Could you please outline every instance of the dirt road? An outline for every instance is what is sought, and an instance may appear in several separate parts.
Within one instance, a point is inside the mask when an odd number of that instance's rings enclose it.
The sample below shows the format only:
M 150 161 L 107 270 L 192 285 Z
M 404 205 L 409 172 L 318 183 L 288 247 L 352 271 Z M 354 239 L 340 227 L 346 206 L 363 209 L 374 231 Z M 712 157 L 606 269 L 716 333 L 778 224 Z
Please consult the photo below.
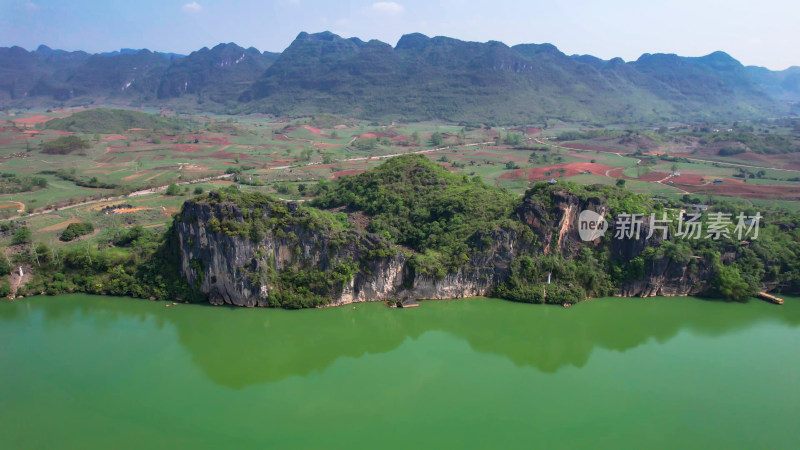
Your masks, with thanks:
M 58 210 L 62 210 L 104 202 L 123 200 L 123 199 L 147 195 L 166 190 L 168 185 L 136 191 L 126 195 L 107 197 L 89 201 L 76 203 L 60 207 Z M 485 142 L 435 148 L 403 153 L 398 153 L 387 155 L 352 158 L 336 161 L 339 162 L 347 162 L 385 159 L 406 154 L 419 154 L 430 153 L 449 149 L 492 144 L 493 142 Z M 202 183 L 228 178 L 233 176 L 233 174 L 224 174 L 222 175 L 184 182 L 174 183 L 180 186 Z M 289 165 L 268 168 L 271 170 L 278 170 L 291 169 L 319 165 L 323 162 L 313 162 L 305 164 Z M 52 208 L 46 210 L 38 211 L 34 213 L 24 216 L 19 215 L 0 220 L 13 220 L 25 217 L 31 217 L 51 213 L 57 210 Z M 21 207 L 20 211 L 24 211 L 24 205 L 20 203 Z

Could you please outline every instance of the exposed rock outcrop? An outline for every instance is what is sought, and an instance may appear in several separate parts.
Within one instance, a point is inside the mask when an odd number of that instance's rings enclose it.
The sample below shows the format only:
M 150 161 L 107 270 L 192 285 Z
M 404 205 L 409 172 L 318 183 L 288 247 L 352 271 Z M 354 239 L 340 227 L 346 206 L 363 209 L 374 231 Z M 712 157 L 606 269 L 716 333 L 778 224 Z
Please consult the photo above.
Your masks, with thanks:
M 235 221 L 244 221 L 243 209 L 232 203 L 202 203 L 187 201 L 175 226 L 180 252 L 181 272 L 193 286 L 208 295 L 210 303 L 217 305 L 227 304 L 250 307 L 271 305 L 270 296 L 275 286 L 269 276 L 259 276 L 269 272 L 278 273 L 289 268 L 302 268 L 329 271 L 346 262 L 359 261 L 360 269 L 341 287 L 337 286 L 328 293 L 331 305 L 340 305 L 354 302 L 379 301 L 410 298 L 417 299 L 441 299 L 489 295 L 496 284 L 503 279 L 515 254 L 516 235 L 512 230 L 492 232 L 492 248 L 475 251 L 467 268 L 447 273 L 443 278 L 422 274 L 416 274 L 403 250 L 378 235 L 353 231 L 336 231 L 324 228 L 316 229 L 303 220 L 309 213 L 292 206 L 288 212 L 293 220 L 277 232 L 269 232 L 257 242 L 249 236 L 232 235 L 208 225 L 225 216 Z M 266 221 L 271 217 L 270 205 L 260 205 Z M 388 250 L 376 255 L 378 249 Z
M 484 235 L 477 231 L 470 240 L 471 250 L 468 263 L 439 277 L 417 272 L 410 262 L 410 251 L 396 246 L 381 236 L 355 230 L 334 229 L 310 216 L 309 211 L 295 204 L 276 201 L 244 207 L 227 201 L 187 201 L 174 226 L 180 250 L 181 272 L 193 286 L 208 295 L 210 303 L 244 306 L 277 306 L 274 300 L 280 289 L 281 275 L 287 271 L 303 270 L 319 274 L 329 274 L 356 263 L 357 271 L 328 283 L 329 289 L 322 292 L 309 285 L 309 290 L 326 298 L 329 305 L 341 305 L 355 302 L 418 299 L 439 299 L 491 295 L 496 286 L 507 281 L 513 261 L 521 254 L 550 254 L 557 251 L 571 259 L 585 246 L 606 246 L 612 257 L 626 263 L 648 248 L 661 246 L 661 237 L 646 238 L 646 219 L 639 239 L 613 239 L 613 219 L 606 236 L 584 243 L 579 236 L 579 213 L 588 209 L 606 218 L 610 210 L 601 198 L 591 197 L 585 199 L 566 191 L 556 191 L 549 205 L 533 197 L 525 197 L 514 212 L 514 216 L 533 231 L 535 239 L 522 240 L 518 229 L 501 228 Z M 648 262 L 641 278 L 620 283 L 618 296 L 695 295 L 707 289 L 706 281 L 712 276 L 712 264 L 697 257 L 688 263 L 677 263 L 659 255 Z M 271 223 L 263 234 L 244 233 L 236 225 L 249 221 Z

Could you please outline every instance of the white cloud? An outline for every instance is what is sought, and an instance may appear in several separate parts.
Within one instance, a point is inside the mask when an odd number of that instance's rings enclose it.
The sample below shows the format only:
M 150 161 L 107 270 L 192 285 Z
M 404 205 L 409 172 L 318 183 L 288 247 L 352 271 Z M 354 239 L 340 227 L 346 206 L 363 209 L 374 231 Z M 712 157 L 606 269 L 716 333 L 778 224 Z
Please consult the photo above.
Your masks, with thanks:
M 31 2 L 27 2 L 25 6 L 25 7 L 28 12 L 35 12 L 39 10 L 41 8 L 35 3 Z
M 200 4 L 195 1 L 193 1 L 183 5 L 181 8 L 182 12 L 192 14 L 201 12 L 203 8 Z
M 402 14 L 404 11 L 404 7 L 396 2 L 377 2 L 372 4 L 369 8 L 371 11 L 385 15 L 396 16 Z

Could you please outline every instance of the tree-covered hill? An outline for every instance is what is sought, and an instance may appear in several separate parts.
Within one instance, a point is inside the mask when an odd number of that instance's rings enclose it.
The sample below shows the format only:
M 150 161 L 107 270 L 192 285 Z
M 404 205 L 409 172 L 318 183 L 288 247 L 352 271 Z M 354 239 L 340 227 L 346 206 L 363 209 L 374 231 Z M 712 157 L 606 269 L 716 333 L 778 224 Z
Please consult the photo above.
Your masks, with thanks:
M 782 116 L 800 101 L 800 77 L 795 68 L 780 72 L 745 66 L 721 51 L 693 59 L 670 54 L 646 54 L 631 63 L 615 58 L 607 61 L 587 55 L 566 55 L 550 44 L 523 44 L 510 47 L 500 42 L 468 42 L 446 37 L 429 37 L 416 33 L 403 36 L 395 46 L 375 40 L 346 39 L 329 32 L 311 34 L 303 32 L 280 54 L 242 48 L 230 42 L 183 56 L 138 49 L 91 55 L 84 52 L 68 52 L 41 47 L 31 53 L 19 47 L 0 48 L 0 106 L 83 105 L 111 100 L 132 105 L 175 106 L 227 113 L 264 112 L 287 116 L 332 113 L 371 119 L 438 120 L 515 123 L 540 123 L 547 118 L 600 123 L 682 121 Z
M 355 111 L 365 117 L 397 117 L 409 119 L 441 118 L 460 121 L 536 122 L 546 117 L 604 122 L 621 122 L 756 116 L 766 114 L 780 114 L 786 107 L 769 97 L 749 77 L 743 66 L 721 51 L 702 58 L 685 58 L 674 55 L 645 55 L 637 61 L 628 64 L 618 59 L 606 61 L 588 57 L 569 57 L 550 44 L 508 46 L 499 42 L 476 43 L 443 37 L 430 38 L 420 34 L 404 35 L 395 47 L 376 41 L 364 42 L 357 39 L 346 39 L 326 32 L 315 34 L 302 33 L 241 99 L 253 103 L 249 108 L 287 115 L 321 112 L 341 113 Z
M 253 47 L 246 49 L 232 43 L 218 45 L 210 49 L 204 48 L 174 62 L 157 81 L 157 97 L 162 100 L 191 94 L 198 95 L 201 101 L 207 100 L 219 103 L 226 103 L 235 101 L 241 93 L 277 59 L 278 54 L 267 52 L 262 53 Z
M 352 177 L 346 177 L 332 184 L 321 185 L 321 194 L 311 202 L 313 206 L 324 208 L 344 207 L 365 213 L 370 219 L 367 231 L 379 234 L 393 242 L 440 260 L 443 266 L 455 266 L 462 263 L 470 249 L 469 238 L 477 234 L 488 233 L 502 224 L 512 226 L 509 218 L 517 199 L 512 193 L 486 185 L 479 177 L 471 178 L 451 174 L 422 155 L 407 155 L 391 159 L 374 169 Z
M 99 108 L 78 112 L 64 118 L 56 119 L 46 122 L 45 127 L 49 129 L 65 131 L 88 133 L 101 133 L 106 134 L 123 133 L 130 128 L 140 128 L 160 132 L 175 132 L 185 130 L 190 126 L 186 122 L 177 119 L 157 116 L 152 114 L 128 110 Z

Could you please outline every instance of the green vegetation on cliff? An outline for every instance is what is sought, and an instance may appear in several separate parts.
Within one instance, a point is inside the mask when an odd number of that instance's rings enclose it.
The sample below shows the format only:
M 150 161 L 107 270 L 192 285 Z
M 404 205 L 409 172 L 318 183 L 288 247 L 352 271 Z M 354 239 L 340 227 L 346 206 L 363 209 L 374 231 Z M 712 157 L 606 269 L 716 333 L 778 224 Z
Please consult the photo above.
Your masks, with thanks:
M 323 229 L 340 230 L 345 227 L 347 222 L 346 217 L 338 216 L 314 208 L 300 207 L 296 204 L 290 205 L 267 194 L 252 191 L 244 192 L 233 186 L 199 195 L 189 202 L 212 205 L 232 205 L 237 208 L 219 208 L 219 217 L 212 217 L 206 225 L 211 231 L 228 235 L 248 238 L 255 242 L 262 240 L 269 233 L 277 233 L 281 235 L 284 229 L 293 226 L 299 226 L 312 231 Z
M 391 159 L 373 170 L 351 177 L 345 177 L 334 183 L 321 185 L 321 194 L 312 201 L 312 205 L 322 208 L 346 207 L 361 212 L 371 217 L 366 231 L 376 233 L 397 244 L 408 247 L 417 252 L 412 259 L 421 268 L 432 270 L 440 278 L 446 269 L 458 267 L 468 262 L 472 245 L 468 239 L 475 235 L 484 235 L 501 226 L 518 227 L 510 218 L 517 199 L 512 193 L 486 185 L 479 177 L 470 178 L 452 174 L 422 155 L 408 155 Z
M 172 228 L 163 234 L 156 234 L 137 225 L 129 229 L 119 231 L 104 245 L 95 248 L 87 244 L 57 249 L 40 242 L 31 244 L 22 252 L 13 257 L 13 265 L 26 264 L 34 268 L 34 279 L 17 293 L 30 295 L 44 292 L 50 295 L 72 292 L 83 292 L 95 294 L 124 295 L 141 298 L 152 298 L 160 300 L 171 300 L 177 298 L 192 301 L 199 301 L 205 298 L 203 294 L 193 290 L 179 274 L 178 251 Z
M 774 211 L 760 211 L 763 217 L 757 239 L 741 240 L 734 235 L 717 239 L 676 239 L 676 220 L 669 224 L 669 239 L 647 238 L 647 227 L 641 239 L 614 239 L 613 224 L 603 240 L 588 244 L 579 239 L 573 221 L 582 209 L 604 210 L 611 225 L 625 214 L 677 218 L 682 209 L 691 209 L 676 200 L 666 204 L 616 186 L 581 186 L 567 182 L 533 184 L 522 198 L 483 183 L 480 179 L 454 175 L 420 154 L 392 158 L 370 171 L 319 184 L 317 197 L 308 203 L 288 203 L 256 191 L 242 191 L 233 186 L 199 195 L 186 202 L 169 231 L 161 236 L 139 226 L 118 230 L 94 246 L 79 241 L 56 250 L 32 238 L 29 228 L 8 226 L 4 233 L 19 249 L 6 265 L 29 264 L 35 274 L 27 292 L 56 294 L 75 291 L 167 299 L 203 299 L 198 288 L 216 272 L 207 272 L 211 250 L 240 245 L 251 246 L 252 254 L 229 272 L 254 287 L 267 286 L 269 306 L 296 308 L 325 305 L 341 294 L 349 282 L 363 279 L 384 264 L 403 272 L 404 289 L 423 277 L 426 283 L 453 275 L 494 288 L 495 296 L 530 303 L 572 303 L 591 297 L 644 292 L 654 279 L 685 286 L 738 302 L 764 289 L 799 290 L 800 215 Z M 759 210 L 717 201 L 707 211 L 754 216 Z M 202 245 L 189 241 L 188 229 L 200 224 L 209 240 Z M 63 232 L 75 238 L 89 228 L 74 223 Z M 188 264 L 190 274 L 180 274 L 181 263 Z M 192 261 L 180 259 L 190 247 Z M 185 238 L 180 249 L 178 236 Z
M 204 224 L 209 231 L 229 237 L 249 240 L 257 244 L 269 236 L 292 248 L 292 264 L 278 271 L 273 259 L 263 265 L 240 267 L 252 284 L 264 283 L 270 286 L 269 306 L 295 309 L 328 304 L 334 296 L 340 294 L 345 284 L 349 281 L 365 266 L 363 262 L 385 247 L 361 241 L 357 233 L 351 230 L 346 216 L 296 204 L 289 204 L 259 192 L 243 192 L 233 186 L 201 195 L 186 203 L 177 220 L 191 222 L 198 220 L 193 214 L 196 205 L 205 205 L 210 207 L 213 216 Z M 305 233 L 318 233 L 326 238 L 323 242 L 331 253 L 346 246 L 352 248 L 351 256 L 341 260 L 331 261 L 330 267 L 325 268 L 299 257 L 301 238 L 310 238 Z M 203 260 L 195 259 L 190 265 L 197 283 L 202 284 Z M 259 248 L 257 257 L 263 256 Z

